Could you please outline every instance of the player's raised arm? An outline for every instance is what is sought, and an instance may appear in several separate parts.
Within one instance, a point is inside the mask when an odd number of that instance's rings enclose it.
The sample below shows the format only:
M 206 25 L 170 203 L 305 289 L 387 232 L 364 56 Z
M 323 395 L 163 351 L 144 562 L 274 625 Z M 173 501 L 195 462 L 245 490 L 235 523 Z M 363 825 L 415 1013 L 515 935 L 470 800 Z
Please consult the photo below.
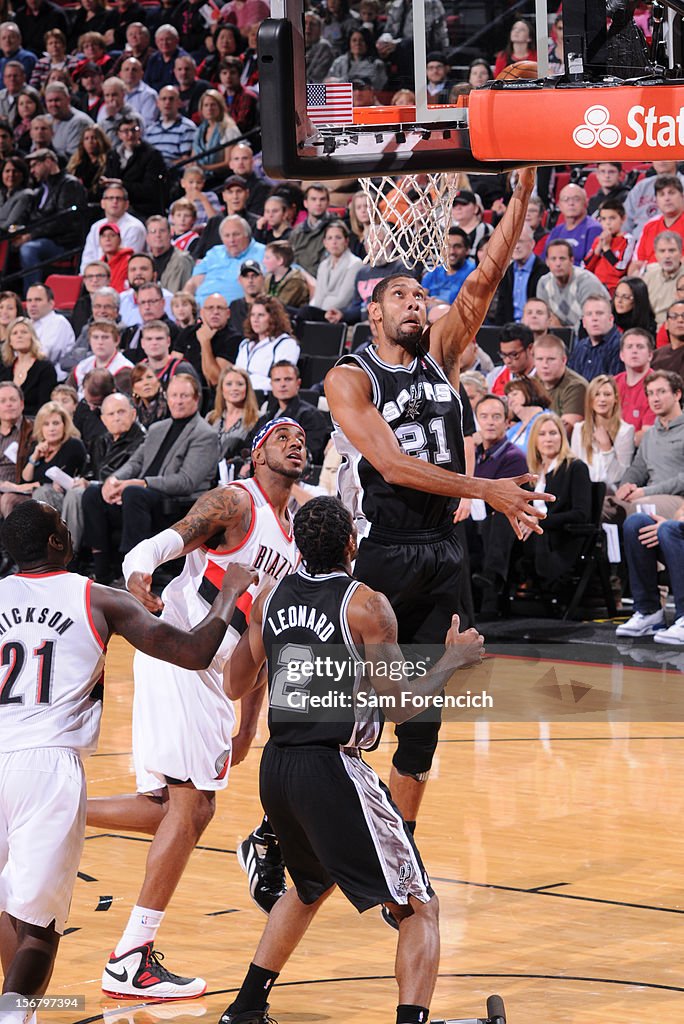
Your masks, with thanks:
M 386 483 L 450 497 L 480 498 L 508 517 L 518 537 L 522 538 L 521 524 L 538 533 L 543 533 L 538 521 L 545 515 L 532 505 L 532 500 L 555 501 L 552 495 L 532 494 L 521 486 L 535 479 L 529 475 L 511 479 L 489 480 L 461 475 L 441 468 L 421 459 L 409 456 L 402 451 L 393 431 L 372 403 L 369 379 L 363 371 L 352 366 L 343 365 L 332 369 L 325 378 L 325 391 L 331 414 L 351 443 L 383 477 Z
M 459 633 L 459 618 L 454 614 L 451 626 L 445 638 L 446 649 L 442 658 L 422 677 L 416 678 L 406 675 L 403 680 L 396 681 L 396 667 L 404 663 L 404 656 L 397 641 L 398 633 L 397 619 L 388 600 L 384 595 L 361 585 L 352 598 L 347 614 L 348 622 L 354 636 L 363 646 L 365 660 L 374 666 L 368 681 L 378 695 L 393 697 L 394 701 L 382 707 L 386 717 L 396 723 L 406 721 L 418 714 L 420 709 L 418 703 L 408 702 L 404 708 L 400 699 L 401 692 L 409 690 L 423 697 L 434 695 L 442 691 L 455 671 L 480 662 L 484 649 L 484 639 L 474 628 Z M 388 665 L 395 666 L 392 674 L 386 671 Z
M 430 352 L 445 369 L 448 374 L 458 365 L 459 357 L 464 347 L 475 337 L 484 320 L 494 295 L 511 261 L 513 251 L 524 225 L 528 202 L 535 180 L 535 168 L 523 168 L 518 173 L 518 182 L 501 221 L 490 237 L 485 256 L 477 269 L 467 277 L 448 313 L 430 328 Z
M 246 491 L 239 487 L 215 488 L 201 496 L 194 504 L 185 517 L 173 526 L 138 544 L 126 556 L 123 563 L 123 573 L 129 590 L 149 611 L 156 612 L 162 609 L 162 601 L 151 591 L 152 575 L 156 568 L 166 562 L 183 556 L 199 547 L 217 533 L 224 533 L 233 546 L 237 546 L 249 529 L 252 511 L 250 498 Z
M 235 610 L 237 600 L 249 586 L 258 583 L 258 573 L 251 567 L 233 563 L 227 567 L 219 594 L 204 619 L 190 631 L 181 630 L 152 615 L 131 595 L 95 584 L 92 588 L 92 610 L 96 626 L 101 627 L 103 619 L 108 633 L 118 633 L 143 653 L 188 669 L 204 669 L 208 667 L 221 643 Z
M 240 699 L 266 683 L 267 678 L 265 674 L 259 675 L 266 658 L 262 634 L 262 613 L 263 605 L 267 592 L 262 592 L 252 606 L 249 628 L 241 637 L 225 666 L 223 672 L 224 690 L 228 697 L 234 700 Z

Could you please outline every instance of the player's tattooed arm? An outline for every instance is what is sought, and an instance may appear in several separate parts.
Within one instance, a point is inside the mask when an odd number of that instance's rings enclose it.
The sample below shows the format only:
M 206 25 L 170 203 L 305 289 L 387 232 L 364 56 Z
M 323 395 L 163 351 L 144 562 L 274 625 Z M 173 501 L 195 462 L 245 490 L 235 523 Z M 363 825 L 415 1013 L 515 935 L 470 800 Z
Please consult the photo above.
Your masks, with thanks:
M 512 254 L 525 222 L 528 200 L 535 184 L 535 168 L 526 168 L 518 171 L 518 183 L 506 209 L 504 216 L 491 236 L 483 259 L 478 268 L 467 277 L 448 313 L 430 328 L 430 351 L 448 374 L 457 373 L 460 354 L 481 327 L 495 293 L 512 259 Z
M 242 487 L 228 487 L 214 489 L 199 498 L 183 519 L 172 527 L 181 537 L 184 543 L 183 555 L 194 550 L 218 533 L 224 533 L 226 542 L 231 547 L 240 543 L 248 531 L 251 522 L 252 508 L 250 497 Z

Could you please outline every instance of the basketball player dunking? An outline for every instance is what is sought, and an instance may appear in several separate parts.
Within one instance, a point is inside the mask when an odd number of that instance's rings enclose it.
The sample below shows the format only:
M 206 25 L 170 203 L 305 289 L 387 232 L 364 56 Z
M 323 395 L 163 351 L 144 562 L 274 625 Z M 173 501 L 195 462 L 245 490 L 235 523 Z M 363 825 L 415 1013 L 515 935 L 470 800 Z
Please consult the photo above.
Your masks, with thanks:
M 351 512 L 361 538 L 354 577 L 387 596 L 398 618 L 400 643 L 439 643 L 447 630 L 458 601 L 461 552 L 452 521 L 453 498 L 481 498 L 506 515 L 520 538 L 523 525 L 541 534 L 540 514 L 531 502 L 530 492 L 520 486 L 534 479 L 527 474 L 513 479 L 483 480 L 465 476 L 461 402 L 459 396 L 459 356 L 479 329 L 524 225 L 528 199 L 534 184 L 534 169 L 520 170 L 517 186 L 480 266 L 466 279 L 448 313 L 426 330 L 426 293 L 410 276 L 394 275 L 377 284 L 367 311 L 376 332 L 377 344 L 361 353 L 345 356 L 326 377 L 325 390 L 336 429 L 333 438 L 343 460 L 338 477 L 338 494 Z M 414 827 L 437 742 L 439 723 L 417 719 L 399 726 L 390 784 L 392 795 L 410 828 Z
M 137 654 L 134 662 L 133 749 L 138 794 L 88 800 L 88 824 L 109 830 L 134 830 L 152 834 L 142 889 L 125 930 L 103 972 L 103 991 L 125 997 L 144 995 L 148 999 L 187 998 L 203 994 L 207 986 L 203 978 L 184 978 L 169 973 L 153 984 L 149 975 L 156 976 L 153 943 L 164 913 L 197 841 L 213 816 L 216 791 L 226 787 L 229 766 L 244 757 L 255 730 L 263 689 L 243 702 L 238 742 L 230 743 L 236 716 L 223 688 L 223 665 L 248 624 L 252 602 L 264 586 L 271 585 L 295 569 L 298 559 L 287 508 L 293 484 L 300 478 L 306 461 L 305 433 L 297 422 L 286 417 L 266 423 L 252 443 L 253 478 L 204 494 L 180 522 L 134 548 L 123 562 L 128 588 L 151 612 L 160 610 L 162 601 L 151 592 L 152 572 L 162 563 L 187 554 L 184 570 L 163 592 L 163 618 L 187 630 L 205 615 L 217 595 L 226 566 L 237 561 L 258 567 L 260 582 L 243 593 L 222 645 L 206 671 L 192 672 L 165 665 L 146 654 Z
M 70 533 L 56 511 L 46 504 L 31 501 L 18 506 L 5 520 L 0 533 L 3 548 L 19 566 L 19 573 L 1 580 L 0 661 L 4 667 L 0 688 L 0 946 L 4 976 L 3 995 L 0 999 L 0 1024 L 23 1024 L 34 1015 L 29 998 L 44 995 L 51 976 L 60 938 L 64 930 L 84 840 L 86 804 L 85 778 L 81 757 L 94 751 L 97 743 L 101 718 L 106 644 L 116 632 L 147 653 L 164 651 L 164 657 L 191 670 L 209 665 L 223 639 L 240 595 L 259 578 L 253 569 L 233 564 L 225 574 L 220 596 L 189 632 L 154 617 L 129 595 L 96 584 L 65 569 L 73 555 Z M 163 966 L 154 964 L 153 971 L 164 975 Z
M 412 712 L 398 696 L 406 688 L 426 694 L 438 694 L 456 669 L 480 662 L 484 639 L 472 628 L 460 634 L 456 615 L 448 625 L 444 656 L 420 681 L 389 683 L 386 665 L 401 666 L 404 660 L 397 644 L 397 620 L 387 599 L 351 577 L 351 563 L 356 552 L 356 531 L 349 512 L 337 498 L 315 498 L 298 511 L 293 528 L 304 565 L 256 601 L 249 628 L 225 667 L 226 691 L 237 698 L 254 685 L 265 657 L 268 663 L 269 737 L 259 768 L 262 804 L 279 838 L 285 862 L 294 884 L 272 908 L 266 927 L 239 992 L 218 1024 L 269 1024 L 268 1001 L 271 988 L 317 912 L 337 884 L 359 913 L 383 903 L 399 925 L 395 971 L 399 989 L 396 1024 L 426 1024 L 439 965 L 438 905 L 412 835 L 375 772 L 363 761 L 362 752 L 375 748 L 380 734 L 380 716 L 359 703 L 359 693 L 369 686 L 383 696 L 388 717 L 398 721 Z M 334 694 L 334 713 L 315 711 L 318 701 Z M 303 662 L 309 665 L 292 678 L 293 663 Z M 333 661 L 333 673 L 313 666 Z M 370 663 L 373 671 L 366 683 L 362 674 Z M 346 1020 L 342 1008 L 335 1018 Z

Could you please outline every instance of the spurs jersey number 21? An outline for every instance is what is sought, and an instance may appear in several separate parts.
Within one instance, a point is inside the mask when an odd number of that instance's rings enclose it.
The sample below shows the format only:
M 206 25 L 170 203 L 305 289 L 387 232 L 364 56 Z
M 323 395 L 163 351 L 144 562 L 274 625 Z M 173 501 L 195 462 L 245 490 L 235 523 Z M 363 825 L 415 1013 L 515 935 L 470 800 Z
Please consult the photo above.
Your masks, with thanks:
M 393 431 L 401 449 L 406 454 L 454 472 L 464 473 L 463 411 L 459 394 L 453 388 L 441 367 L 429 354 L 420 352 L 408 366 L 386 364 L 370 347 L 362 352 L 343 357 L 339 362 L 359 366 L 370 379 L 373 404 Z M 388 483 L 348 440 L 336 423 L 333 440 L 343 460 L 338 475 L 338 489 L 341 500 L 351 511 L 361 536 L 366 536 L 372 526 L 395 531 L 423 531 L 443 526 L 448 516 L 449 498 Z

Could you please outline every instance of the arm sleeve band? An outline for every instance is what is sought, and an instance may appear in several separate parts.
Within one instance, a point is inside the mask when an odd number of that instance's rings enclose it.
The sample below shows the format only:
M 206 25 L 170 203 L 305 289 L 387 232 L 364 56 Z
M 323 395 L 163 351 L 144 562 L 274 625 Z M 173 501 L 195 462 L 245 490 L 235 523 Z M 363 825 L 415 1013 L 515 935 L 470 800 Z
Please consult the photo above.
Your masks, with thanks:
M 170 527 L 154 536 L 141 542 L 132 549 L 125 557 L 122 568 L 124 577 L 127 585 L 132 572 L 138 572 L 152 574 L 156 568 L 165 562 L 179 557 L 183 554 L 184 543 L 183 539 L 178 532 Z

